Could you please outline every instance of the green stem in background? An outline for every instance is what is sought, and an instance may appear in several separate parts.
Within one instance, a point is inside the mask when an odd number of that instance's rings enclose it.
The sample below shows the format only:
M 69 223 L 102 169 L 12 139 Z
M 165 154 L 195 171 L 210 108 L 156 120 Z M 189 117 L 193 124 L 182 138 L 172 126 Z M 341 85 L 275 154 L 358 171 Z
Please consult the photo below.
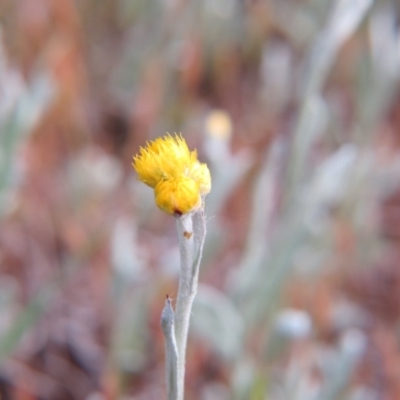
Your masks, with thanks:
M 167 357 L 166 363 L 167 367 L 167 380 L 172 376 L 176 376 L 177 381 L 176 385 L 176 397 L 168 397 L 168 399 L 183 400 L 184 392 L 185 362 L 186 346 L 191 312 L 194 299 L 197 292 L 199 269 L 205 237 L 206 231 L 206 224 L 203 209 L 195 214 L 187 214 L 176 218 L 181 264 L 177 300 L 174 318 L 175 331 L 175 335 L 163 327 L 168 328 L 168 322 L 165 321 L 167 315 L 170 320 L 170 315 L 168 299 L 162 315 L 162 323 L 165 339 L 166 339 Z M 173 348 L 176 341 L 177 360 L 177 364 L 174 363 L 174 350 Z M 168 383 L 168 396 L 175 390 L 170 388 L 175 386 Z M 168 370 L 170 368 L 174 368 L 177 367 L 176 373 Z

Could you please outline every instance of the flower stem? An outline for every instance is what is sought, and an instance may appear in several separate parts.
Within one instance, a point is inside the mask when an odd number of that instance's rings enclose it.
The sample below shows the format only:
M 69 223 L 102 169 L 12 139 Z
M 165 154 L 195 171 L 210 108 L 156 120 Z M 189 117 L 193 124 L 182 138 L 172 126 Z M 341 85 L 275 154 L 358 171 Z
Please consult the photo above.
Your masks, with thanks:
M 203 209 L 195 214 L 186 214 L 176 219 L 179 243 L 181 265 L 177 300 L 175 312 L 175 331 L 178 354 L 178 400 L 183 400 L 184 388 L 185 366 L 185 356 L 190 316 L 194 299 L 197 292 L 199 269 L 206 231 L 205 218 Z
M 168 400 L 179 400 L 178 387 L 178 380 L 177 376 L 178 368 L 178 354 L 174 329 L 174 312 L 171 305 L 171 301 L 168 294 L 161 317 L 161 324 L 165 339 L 166 345 L 166 378 L 167 386 Z

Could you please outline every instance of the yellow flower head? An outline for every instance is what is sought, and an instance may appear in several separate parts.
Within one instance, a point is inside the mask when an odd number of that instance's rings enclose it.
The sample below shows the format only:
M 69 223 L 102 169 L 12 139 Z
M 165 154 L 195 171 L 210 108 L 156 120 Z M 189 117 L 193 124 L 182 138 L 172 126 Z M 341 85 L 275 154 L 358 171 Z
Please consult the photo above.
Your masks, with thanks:
M 147 144 L 145 148 L 140 148 L 139 154 L 133 158 L 132 164 L 138 175 L 138 179 L 155 189 L 155 196 L 157 205 L 164 211 L 170 214 L 181 215 L 198 209 L 201 205 L 201 197 L 209 193 L 211 189 L 211 178 L 209 170 L 206 164 L 200 163 L 197 159 L 197 154 L 196 150 L 190 151 L 184 139 L 180 136 L 176 135 L 173 137 L 168 134 L 163 138 L 159 138 Z
M 176 178 L 183 174 L 197 159 L 197 155 L 196 151 L 190 152 L 185 141 L 181 136 L 175 135 L 175 137 L 168 135 L 166 137 L 157 139 L 147 144 L 146 148 L 140 148 L 140 153 L 135 157 L 132 164 L 138 175 L 139 180 L 153 188 L 162 180 Z
M 159 182 L 155 189 L 155 200 L 158 207 L 163 211 L 169 214 L 178 216 L 197 210 L 201 205 L 201 198 L 197 183 L 193 179 L 183 176 L 178 179 L 172 179 Z

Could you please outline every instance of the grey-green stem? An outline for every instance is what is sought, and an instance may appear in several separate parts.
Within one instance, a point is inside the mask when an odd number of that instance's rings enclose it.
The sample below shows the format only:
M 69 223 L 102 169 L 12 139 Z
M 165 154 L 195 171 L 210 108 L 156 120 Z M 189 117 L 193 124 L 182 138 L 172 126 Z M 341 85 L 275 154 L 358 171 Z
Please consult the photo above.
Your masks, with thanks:
M 180 261 L 181 265 L 180 272 L 178 293 L 174 319 L 175 323 L 175 332 L 178 355 L 178 371 L 177 375 L 178 383 L 178 400 L 183 400 L 184 388 L 185 366 L 185 359 L 187 339 L 191 312 L 194 299 L 197 292 L 199 269 L 206 232 L 206 225 L 203 209 L 195 214 L 188 214 L 176 218 L 178 236 L 180 253 Z
M 174 312 L 172 308 L 170 298 L 167 296 L 164 308 L 161 317 L 161 325 L 165 339 L 166 352 L 165 350 L 166 358 L 166 377 L 168 400 L 177 400 L 183 396 L 179 394 L 178 385 L 178 354 L 175 336 L 174 325 Z

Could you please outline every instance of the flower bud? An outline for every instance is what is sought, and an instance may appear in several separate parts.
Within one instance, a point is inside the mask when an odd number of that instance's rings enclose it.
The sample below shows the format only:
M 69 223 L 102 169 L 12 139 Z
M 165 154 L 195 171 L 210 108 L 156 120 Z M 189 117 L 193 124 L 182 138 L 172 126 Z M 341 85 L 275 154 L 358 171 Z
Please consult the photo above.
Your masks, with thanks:
M 177 179 L 171 179 L 159 182 L 155 189 L 155 200 L 158 207 L 165 212 L 172 215 L 182 215 L 197 210 L 201 205 L 201 195 L 197 184 L 193 179 L 183 176 Z

